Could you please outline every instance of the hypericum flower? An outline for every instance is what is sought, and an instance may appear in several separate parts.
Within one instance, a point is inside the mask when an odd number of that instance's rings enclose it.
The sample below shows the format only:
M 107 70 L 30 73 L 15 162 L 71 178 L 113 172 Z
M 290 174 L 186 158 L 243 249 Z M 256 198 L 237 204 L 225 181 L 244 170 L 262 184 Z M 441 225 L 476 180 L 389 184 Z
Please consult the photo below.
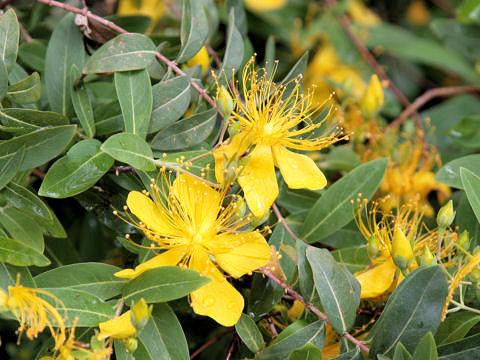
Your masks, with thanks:
M 301 79 L 298 77 L 285 84 L 278 84 L 273 81 L 275 70 L 268 74 L 265 69 L 255 71 L 255 61 L 252 57 L 244 69 L 242 78 L 243 100 L 237 90 L 230 89 L 235 102 L 235 108 L 232 112 L 230 119 L 237 132 L 229 142 L 214 150 L 216 179 L 221 183 L 225 183 L 225 172 L 228 173 L 231 163 L 239 162 L 241 167 L 238 182 L 243 190 L 247 204 L 254 215 L 258 217 L 264 216 L 278 195 L 278 186 L 275 174 L 275 165 L 279 168 L 282 175 L 288 186 L 293 189 L 305 188 L 315 190 L 325 187 L 328 182 L 313 160 L 307 156 L 287 150 L 288 148 L 306 151 L 318 150 L 347 137 L 342 135 L 338 128 L 318 134 L 319 128 L 327 125 L 326 121 L 331 119 L 335 109 L 330 107 L 325 118 L 317 122 L 311 120 L 314 115 L 318 115 L 320 108 L 312 105 L 310 95 L 301 94 Z M 327 98 L 323 105 L 330 103 Z M 248 155 L 242 157 L 248 150 Z
M 98 340 L 103 340 L 107 338 L 120 339 L 126 339 L 134 337 L 136 333 L 136 329 L 132 323 L 131 319 L 133 311 L 129 310 L 121 315 L 110 320 L 103 322 L 99 323 L 100 332 L 97 336 Z
M 4 307 L 12 312 L 20 324 L 18 331 L 20 340 L 21 335 L 25 331 L 28 338 L 32 340 L 47 327 L 55 341 L 55 349 L 59 349 L 65 340 L 65 327 L 64 320 L 56 308 L 48 301 L 44 298 L 49 298 L 56 304 L 61 304 L 61 301 L 51 293 L 45 290 L 20 286 L 20 276 L 18 276 L 15 286 L 8 286 L 8 295 L 0 289 L 0 307 Z
M 157 244 L 158 249 L 166 250 L 153 258 L 137 266 L 134 270 L 126 269 L 115 274 L 119 277 L 133 278 L 150 269 L 165 266 L 180 265 L 197 271 L 211 278 L 211 282 L 190 293 L 190 303 L 197 314 L 209 316 L 224 326 L 232 326 L 238 321 L 244 306 L 244 298 L 227 280 L 219 268 L 235 278 L 243 276 L 267 264 L 271 255 L 269 246 L 260 232 L 256 231 L 244 233 L 238 232 L 240 228 L 250 222 L 250 216 L 242 217 L 238 214 L 236 196 L 227 196 L 226 190 L 218 191 L 190 175 L 182 174 L 172 184 L 162 175 L 160 187 L 152 180 L 150 193 L 133 191 L 129 193 L 127 201 L 128 208 L 141 222 L 131 219 L 132 224 L 142 230 L 150 240 Z

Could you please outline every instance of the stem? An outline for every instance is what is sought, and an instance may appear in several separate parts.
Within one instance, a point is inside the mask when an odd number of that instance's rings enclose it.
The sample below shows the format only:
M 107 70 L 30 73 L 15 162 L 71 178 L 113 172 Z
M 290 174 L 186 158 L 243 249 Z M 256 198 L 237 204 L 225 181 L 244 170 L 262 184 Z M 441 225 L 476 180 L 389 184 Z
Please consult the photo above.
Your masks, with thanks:
M 267 318 L 266 319 L 271 331 L 273 339 L 274 338 L 278 336 L 278 333 L 273 322 L 271 318 L 271 316 L 267 316 Z
M 185 163 L 188 163 L 193 162 L 202 158 L 207 157 L 207 156 L 212 154 L 212 151 L 208 151 L 208 152 L 198 155 L 192 158 L 185 161 Z
M 230 346 L 228 350 L 227 354 L 225 358 L 225 360 L 229 360 L 231 357 L 232 356 L 235 345 L 236 339 L 234 335 L 234 338 L 233 338 Z
M 322 320 L 323 320 L 327 323 L 329 323 L 328 317 L 323 313 L 319 309 L 312 305 L 307 303 L 301 295 L 291 288 L 291 287 L 284 283 L 279 279 L 272 273 L 264 267 L 259 269 L 262 273 L 273 281 L 280 286 L 296 299 L 300 301 L 304 306 L 318 316 Z M 346 332 L 342 334 L 342 335 L 354 344 L 365 353 L 369 353 L 369 348 L 350 334 Z
M 475 313 L 480 314 L 480 310 L 476 309 L 470 307 L 460 303 L 453 300 L 449 301 L 458 307 L 455 308 L 451 310 L 453 310 L 459 311 L 457 310 L 457 308 Z
M 388 128 L 394 128 L 399 126 L 406 119 L 413 113 L 414 113 L 421 107 L 427 103 L 427 102 L 436 97 L 444 97 L 467 92 L 475 92 L 480 91 L 480 86 L 469 85 L 467 86 L 462 86 L 444 87 L 431 89 L 427 90 L 424 94 L 420 96 L 411 104 L 392 122 L 388 126 Z
M 194 358 L 207 348 L 218 341 L 226 335 L 227 335 L 235 330 L 234 329 L 233 327 L 216 336 L 204 344 L 193 353 L 190 357 L 190 359 L 193 359 Z
M 291 229 L 284 218 L 281 214 L 276 204 L 274 202 L 272 205 L 272 208 L 277 218 L 285 229 L 292 237 L 295 241 L 298 241 L 299 239 Z

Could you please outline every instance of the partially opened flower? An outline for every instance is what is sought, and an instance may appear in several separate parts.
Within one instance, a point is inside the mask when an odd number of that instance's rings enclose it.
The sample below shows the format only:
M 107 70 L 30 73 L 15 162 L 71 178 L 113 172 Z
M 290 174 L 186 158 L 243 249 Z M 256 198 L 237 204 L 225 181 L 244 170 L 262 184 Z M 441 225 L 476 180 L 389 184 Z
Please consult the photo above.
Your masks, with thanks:
M 132 311 L 130 310 L 123 314 L 110 320 L 103 322 L 99 323 L 100 332 L 97 336 L 99 340 L 103 340 L 107 338 L 120 339 L 127 339 L 135 336 L 136 332 L 136 329 L 133 325 L 131 319 L 132 315 Z
M 130 192 L 127 201 L 128 208 L 141 222 L 130 219 L 133 224 L 142 230 L 163 252 L 133 269 L 125 269 L 115 274 L 120 278 L 133 278 L 150 269 L 165 266 L 177 265 L 195 270 L 211 278 L 211 282 L 190 293 L 190 303 L 197 314 L 209 316 L 224 326 L 232 326 L 238 321 L 244 306 L 243 296 L 226 280 L 224 272 L 237 279 L 267 264 L 271 255 L 269 246 L 260 231 L 242 233 L 239 229 L 250 222 L 250 217 L 241 217 L 237 208 L 237 196 L 227 196 L 226 190 L 218 191 L 190 175 L 182 174 L 171 184 L 164 175 L 159 186 L 152 180 L 150 193 Z
M 318 150 L 347 137 L 342 135 L 338 129 L 329 130 L 327 121 L 333 117 L 334 108 L 325 109 L 330 102 L 328 97 L 321 107 L 312 106 L 311 94 L 301 94 L 301 78 L 298 77 L 284 84 L 278 84 L 273 81 L 275 70 L 268 74 L 265 69 L 255 72 L 255 62 L 253 57 L 244 68 L 242 79 L 243 99 L 236 89 L 230 89 L 235 102 L 235 107 L 230 118 L 233 127 L 237 132 L 229 142 L 214 150 L 216 179 L 223 184 L 231 163 L 239 162 L 239 170 L 238 183 L 242 188 L 248 205 L 254 215 L 258 217 L 265 215 L 278 194 L 278 186 L 275 174 L 275 166 L 279 168 L 282 175 L 288 186 L 293 189 L 305 188 L 315 190 L 325 187 L 328 182 L 313 160 L 307 156 L 290 150 L 311 151 Z M 321 121 L 314 122 L 313 117 L 319 115 L 321 109 L 328 113 Z M 322 127 L 327 129 L 322 131 Z

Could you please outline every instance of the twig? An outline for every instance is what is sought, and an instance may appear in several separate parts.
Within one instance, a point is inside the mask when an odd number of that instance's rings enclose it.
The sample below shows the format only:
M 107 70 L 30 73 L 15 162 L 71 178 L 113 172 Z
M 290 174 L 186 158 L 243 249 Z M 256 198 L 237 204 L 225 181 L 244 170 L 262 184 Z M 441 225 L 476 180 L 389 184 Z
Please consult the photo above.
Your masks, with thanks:
M 35 168 L 33 169 L 31 174 L 41 179 L 44 179 L 45 177 L 45 172 L 42 171 L 37 168 Z
M 480 86 L 469 85 L 467 86 L 463 86 L 443 87 L 431 89 L 427 90 L 425 93 L 415 99 L 415 101 L 410 105 L 392 122 L 386 128 L 393 128 L 397 127 L 413 113 L 435 97 L 444 97 L 453 95 L 461 93 L 471 92 L 475 92 L 480 91 Z
M 278 333 L 272 320 L 271 316 L 267 316 L 266 319 L 268 324 L 270 328 L 271 334 L 272 332 L 272 337 L 274 338 L 278 336 Z
M 208 156 L 212 154 L 212 151 L 207 151 L 209 152 L 206 152 L 202 154 L 200 154 L 192 158 L 185 161 L 185 163 L 190 163 L 200 159 Z
M 205 44 L 207 51 L 214 61 L 217 67 L 221 69 L 222 63 L 216 52 L 211 46 L 210 44 Z
M 207 348 L 218 341 L 226 335 L 227 335 L 235 330 L 234 329 L 233 327 L 229 329 L 216 336 L 204 344 L 193 353 L 190 357 L 190 359 L 193 359 L 194 358 Z
M 281 214 L 276 204 L 274 202 L 272 205 L 272 208 L 277 218 L 282 224 L 282 225 L 285 229 L 291 236 L 295 241 L 298 241 L 299 239 L 291 229 L 284 218 Z
M 233 338 L 230 346 L 228 350 L 227 355 L 226 354 L 225 360 L 229 360 L 231 357 L 232 356 L 236 341 L 236 337 L 234 335 L 234 338 Z
M 323 320 L 327 323 L 329 323 L 328 317 L 317 308 L 314 306 L 306 302 L 303 297 L 289 286 L 284 283 L 268 270 L 263 267 L 259 269 L 262 273 L 273 281 L 280 286 L 296 299 L 300 301 L 304 306 L 318 316 L 322 320 Z M 354 344 L 365 353 L 369 353 L 369 348 L 350 334 L 346 332 L 342 335 Z

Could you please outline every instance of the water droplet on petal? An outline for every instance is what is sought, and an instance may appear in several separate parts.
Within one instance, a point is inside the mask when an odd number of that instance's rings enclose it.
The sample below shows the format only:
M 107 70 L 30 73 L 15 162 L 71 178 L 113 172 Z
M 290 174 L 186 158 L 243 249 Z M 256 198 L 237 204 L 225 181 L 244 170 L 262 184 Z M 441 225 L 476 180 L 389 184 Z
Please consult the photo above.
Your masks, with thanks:
M 215 302 L 215 298 L 212 296 L 206 296 L 203 300 L 202 302 L 204 307 L 208 307 L 212 306 Z

